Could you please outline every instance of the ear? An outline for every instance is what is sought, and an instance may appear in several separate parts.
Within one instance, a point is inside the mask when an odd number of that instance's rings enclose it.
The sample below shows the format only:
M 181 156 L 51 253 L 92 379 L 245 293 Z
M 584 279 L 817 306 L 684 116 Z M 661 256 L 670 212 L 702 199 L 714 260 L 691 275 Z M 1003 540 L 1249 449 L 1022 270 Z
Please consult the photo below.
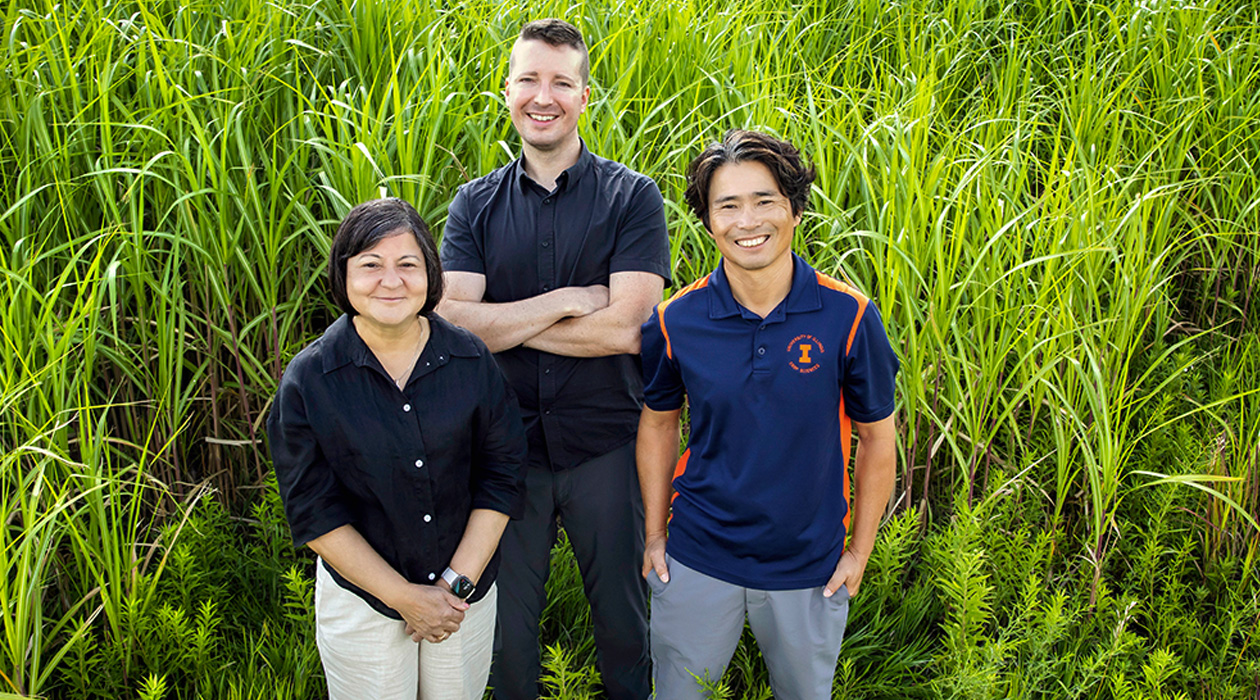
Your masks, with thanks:
M 588 105 L 591 88 L 589 84 L 583 88 L 581 101 L 581 105 L 579 110 L 579 114 L 584 113 Z

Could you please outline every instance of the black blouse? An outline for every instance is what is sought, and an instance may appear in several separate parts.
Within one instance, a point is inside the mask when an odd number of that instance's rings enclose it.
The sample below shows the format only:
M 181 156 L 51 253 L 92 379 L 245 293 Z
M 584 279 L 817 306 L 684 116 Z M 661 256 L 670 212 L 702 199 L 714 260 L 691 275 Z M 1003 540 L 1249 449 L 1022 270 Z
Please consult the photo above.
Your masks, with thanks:
M 393 568 L 411 583 L 433 583 L 440 577 L 461 540 L 471 509 L 484 508 L 514 515 L 522 500 L 526 441 L 517 403 L 487 347 L 473 334 L 432 315 L 430 338 L 404 390 L 399 389 L 355 330 L 349 316 L 342 316 L 291 361 L 283 376 L 266 427 L 280 492 L 295 544 L 300 546 L 341 526 L 351 523 Z M 336 581 L 391 618 L 402 619 L 395 611 L 328 568 Z M 479 601 L 497 576 L 497 551 L 480 578 L 471 602 Z

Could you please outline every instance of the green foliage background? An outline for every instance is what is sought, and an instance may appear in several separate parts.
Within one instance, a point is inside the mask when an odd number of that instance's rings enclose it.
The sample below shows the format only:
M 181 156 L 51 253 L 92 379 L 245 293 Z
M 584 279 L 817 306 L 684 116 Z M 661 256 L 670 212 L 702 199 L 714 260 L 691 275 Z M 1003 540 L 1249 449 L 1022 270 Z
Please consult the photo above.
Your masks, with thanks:
M 319 697 L 323 687 L 310 629 L 310 558 L 290 548 L 259 436 L 283 364 L 334 317 L 321 278 L 331 228 L 354 203 L 386 193 L 410 199 L 438 231 L 456 185 L 509 161 L 516 147 L 500 94 L 509 43 L 524 20 L 553 14 L 579 23 L 591 46 L 594 92 L 581 129 L 590 149 L 656 177 L 666 196 L 678 287 L 715 266 L 713 247 L 682 205 L 682 167 L 704 144 L 734 126 L 768 129 L 801 144 L 821 172 L 797 248 L 820 269 L 847 277 L 878 301 L 899 354 L 900 481 L 837 668 L 837 697 L 1244 698 L 1260 693 L 1256 516 L 1260 510 L 1257 306 L 1253 304 L 1260 230 L 1260 8 L 1248 1 L 847 0 L 522 3 L 328 0 L 175 2 L 14 0 L 5 5 L 0 43 L 0 690 L 52 697 Z M 550 698 L 587 698 L 597 688 L 586 612 L 571 560 L 559 546 L 544 629 Z M 716 691 L 731 697 L 767 697 L 765 668 L 747 639 Z

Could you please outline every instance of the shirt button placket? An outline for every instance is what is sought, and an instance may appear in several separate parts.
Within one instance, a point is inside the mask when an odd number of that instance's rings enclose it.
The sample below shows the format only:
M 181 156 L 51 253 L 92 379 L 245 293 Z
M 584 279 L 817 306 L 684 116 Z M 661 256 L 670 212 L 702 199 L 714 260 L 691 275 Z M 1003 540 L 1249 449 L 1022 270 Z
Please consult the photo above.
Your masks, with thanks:
M 555 230 L 555 220 L 558 207 L 554 203 L 557 195 L 552 194 L 543 197 L 542 201 L 535 218 L 535 240 L 538 246 L 536 250 L 537 258 L 538 282 L 543 292 L 548 292 L 555 288 L 556 282 L 555 257 L 556 253 Z
M 763 372 L 768 371 L 767 352 L 764 335 L 765 323 L 758 323 L 753 334 L 753 367 L 755 372 Z

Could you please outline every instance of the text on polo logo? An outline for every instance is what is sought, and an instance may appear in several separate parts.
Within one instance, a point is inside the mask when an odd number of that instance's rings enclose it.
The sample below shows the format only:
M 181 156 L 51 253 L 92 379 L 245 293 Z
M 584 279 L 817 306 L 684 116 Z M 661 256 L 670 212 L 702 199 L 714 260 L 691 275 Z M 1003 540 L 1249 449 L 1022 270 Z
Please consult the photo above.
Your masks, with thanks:
M 789 365 L 795 370 L 801 373 L 806 374 L 816 371 L 820 367 L 818 357 L 826 352 L 822 343 L 814 336 L 807 334 L 797 336 L 791 340 L 787 347 L 789 359 Z

